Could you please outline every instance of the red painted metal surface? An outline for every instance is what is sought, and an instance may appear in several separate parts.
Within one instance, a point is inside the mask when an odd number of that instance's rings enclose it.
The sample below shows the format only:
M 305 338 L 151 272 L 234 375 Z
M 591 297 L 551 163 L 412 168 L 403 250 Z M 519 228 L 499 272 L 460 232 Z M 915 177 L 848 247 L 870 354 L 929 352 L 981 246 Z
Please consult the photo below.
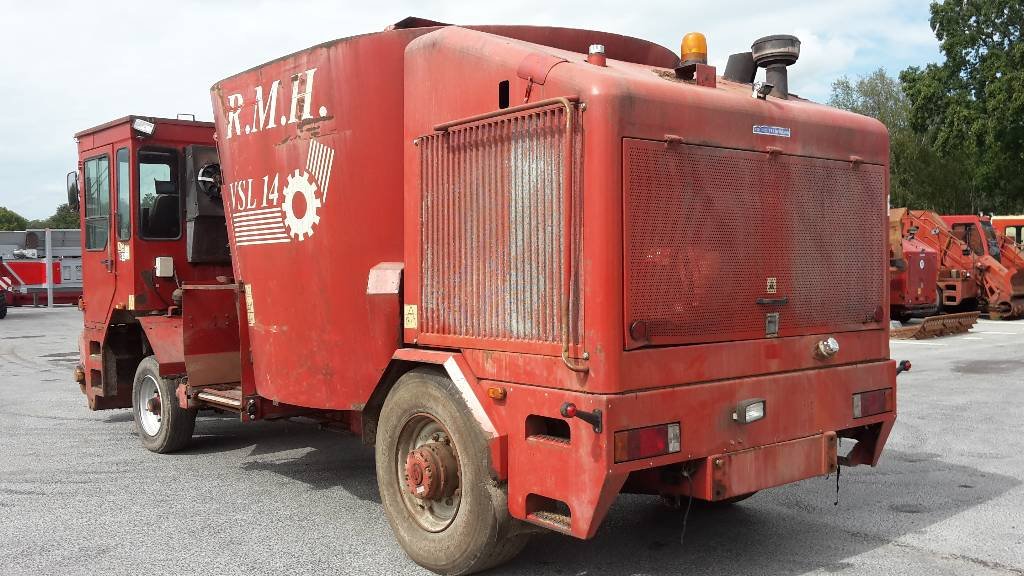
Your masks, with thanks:
M 624 292 L 626 347 L 746 340 L 766 337 L 765 314 L 779 314 L 777 337 L 879 329 L 884 301 L 885 237 L 847 225 L 856 220 L 877 225 L 885 219 L 883 167 L 827 160 L 771 155 L 705 146 L 629 140 L 623 146 Z M 646 324 L 645 337 L 639 342 L 628 333 L 634 322 Z
M 401 319 L 368 314 L 371 298 L 366 291 L 370 269 L 382 262 L 402 262 L 402 172 L 399 168 L 403 151 L 402 118 L 403 53 L 408 42 L 429 29 L 408 29 L 354 37 L 322 45 L 222 81 L 212 88 L 235 278 L 249 287 L 249 333 L 257 393 L 266 398 L 300 406 L 333 409 L 355 409 L 365 404 L 396 349 L 393 331 Z
M 45 260 L 40 259 L 24 260 L 0 260 L 0 292 L 3 292 L 6 304 L 12 306 L 47 305 Z M 62 266 L 64 262 L 74 266 L 80 266 L 80 259 L 74 258 L 65 261 L 57 259 L 52 262 L 53 298 L 55 304 L 75 304 L 82 295 L 81 287 L 75 283 L 65 284 L 62 280 Z
M 183 289 L 182 312 L 182 324 L 183 354 L 189 385 L 193 387 L 220 384 L 238 384 L 241 380 L 241 359 L 239 337 L 240 331 L 237 313 L 237 299 L 239 295 L 239 286 L 235 284 L 184 284 Z
M 938 309 L 937 287 L 939 276 L 939 264 L 938 251 L 926 243 L 912 237 L 899 239 L 898 259 L 903 269 L 895 268 L 890 271 L 890 306 L 894 316 L 921 315 L 930 315 Z
M 186 375 L 186 366 L 182 336 L 183 332 L 181 316 L 145 316 L 138 319 L 160 367 L 160 375 L 165 376 L 171 376 Z
M 5 267 L 12 278 L 19 279 L 23 285 L 45 285 L 46 281 L 46 270 L 45 261 L 41 260 L 8 260 L 0 262 L 0 266 Z M 61 284 L 61 270 L 59 261 L 53 261 L 51 265 L 52 269 L 52 277 L 54 284 Z M 4 270 L 0 270 L 1 275 Z
M 760 446 L 736 452 L 713 455 L 704 460 L 693 475 L 693 496 L 707 500 L 716 501 L 750 494 L 764 489 L 789 483 L 812 477 L 835 473 L 838 466 L 838 439 L 835 433 L 826 433 L 788 441 Z

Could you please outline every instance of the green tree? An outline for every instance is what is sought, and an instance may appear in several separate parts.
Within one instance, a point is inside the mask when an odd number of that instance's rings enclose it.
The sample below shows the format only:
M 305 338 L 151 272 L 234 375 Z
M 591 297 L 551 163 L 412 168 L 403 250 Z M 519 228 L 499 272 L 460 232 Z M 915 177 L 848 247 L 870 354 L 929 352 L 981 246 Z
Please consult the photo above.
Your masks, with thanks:
M 57 228 L 76 229 L 80 227 L 79 213 L 75 211 L 66 203 L 58 206 L 54 215 L 47 220 L 48 227 L 53 228 Z
M 15 212 L 5 207 L 0 206 L 0 230 L 6 231 L 19 230 L 24 230 L 28 220 Z
M 910 124 L 910 103 L 899 80 L 888 75 L 883 67 L 854 81 L 844 76 L 833 82 L 829 105 L 878 119 L 888 128 L 890 135 L 890 185 L 891 205 L 899 207 L 926 208 L 945 211 L 951 209 L 947 202 L 948 188 L 951 182 L 956 182 L 960 174 L 958 167 L 942 159 L 931 149 L 923 135 L 914 131 Z
M 960 211 L 1016 212 L 1024 209 L 1024 45 L 1021 41 L 1021 29 L 1024 22 L 1024 4 L 1019 0 L 948 0 L 931 3 L 931 25 L 945 57 L 944 63 L 908 68 L 899 76 L 911 105 L 909 119 L 912 128 L 926 137 L 929 144 L 941 157 L 955 161 L 960 172 L 956 188 L 949 189 L 950 201 Z
M 69 204 L 65 203 L 58 206 L 55 213 L 46 219 L 41 219 L 29 220 L 27 223 L 27 228 L 38 229 L 50 228 L 55 229 L 75 229 L 80 228 L 79 214 L 70 208 Z

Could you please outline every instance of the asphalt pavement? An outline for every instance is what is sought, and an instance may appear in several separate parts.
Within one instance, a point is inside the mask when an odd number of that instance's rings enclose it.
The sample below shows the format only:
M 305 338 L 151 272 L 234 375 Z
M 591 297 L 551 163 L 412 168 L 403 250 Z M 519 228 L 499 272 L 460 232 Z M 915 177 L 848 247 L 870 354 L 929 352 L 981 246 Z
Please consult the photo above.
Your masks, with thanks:
M 175 455 L 156 455 L 141 447 L 128 410 L 91 412 L 71 375 L 82 318 L 76 309 L 14 308 L 0 324 L 0 575 L 98 574 L 309 575 L 344 574 L 425 574 L 400 550 L 384 518 L 374 476 L 373 453 L 357 439 L 300 422 L 242 424 L 229 417 L 200 417 L 191 449 Z M 595 540 L 581 541 L 552 533 L 537 536 L 515 561 L 490 573 L 505 575 L 793 575 L 806 574 L 883 575 L 1024 575 L 1024 358 L 1024 322 L 981 321 L 970 334 L 928 341 L 892 341 L 892 358 L 912 360 L 914 370 L 899 377 L 899 418 L 878 468 L 844 468 L 836 505 L 836 477 L 810 480 L 763 492 L 726 510 L 694 507 L 681 544 L 682 514 L 649 497 L 619 496 Z

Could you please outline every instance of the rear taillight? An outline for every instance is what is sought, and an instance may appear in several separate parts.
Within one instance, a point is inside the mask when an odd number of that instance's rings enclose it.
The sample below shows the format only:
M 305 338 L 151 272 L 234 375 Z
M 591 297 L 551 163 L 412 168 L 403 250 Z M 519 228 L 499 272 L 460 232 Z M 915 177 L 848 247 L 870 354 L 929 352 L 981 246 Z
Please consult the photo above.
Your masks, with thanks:
M 616 432 L 614 436 L 615 446 L 615 462 L 622 462 L 680 452 L 680 423 L 672 423 Z
M 857 393 L 852 396 L 853 412 L 853 418 L 859 418 L 869 416 L 891 411 L 893 405 L 891 388 L 886 388 L 872 391 Z

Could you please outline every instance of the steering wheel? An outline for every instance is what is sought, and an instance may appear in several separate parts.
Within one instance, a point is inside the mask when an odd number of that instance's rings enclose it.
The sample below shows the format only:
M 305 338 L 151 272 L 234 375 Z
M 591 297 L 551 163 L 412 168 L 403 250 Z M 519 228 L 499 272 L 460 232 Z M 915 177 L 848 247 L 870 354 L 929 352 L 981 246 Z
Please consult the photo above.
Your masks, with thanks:
M 197 173 L 196 178 L 198 188 L 212 200 L 220 200 L 221 196 L 221 189 L 222 180 L 220 166 L 216 163 L 209 163 L 202 166 Z

